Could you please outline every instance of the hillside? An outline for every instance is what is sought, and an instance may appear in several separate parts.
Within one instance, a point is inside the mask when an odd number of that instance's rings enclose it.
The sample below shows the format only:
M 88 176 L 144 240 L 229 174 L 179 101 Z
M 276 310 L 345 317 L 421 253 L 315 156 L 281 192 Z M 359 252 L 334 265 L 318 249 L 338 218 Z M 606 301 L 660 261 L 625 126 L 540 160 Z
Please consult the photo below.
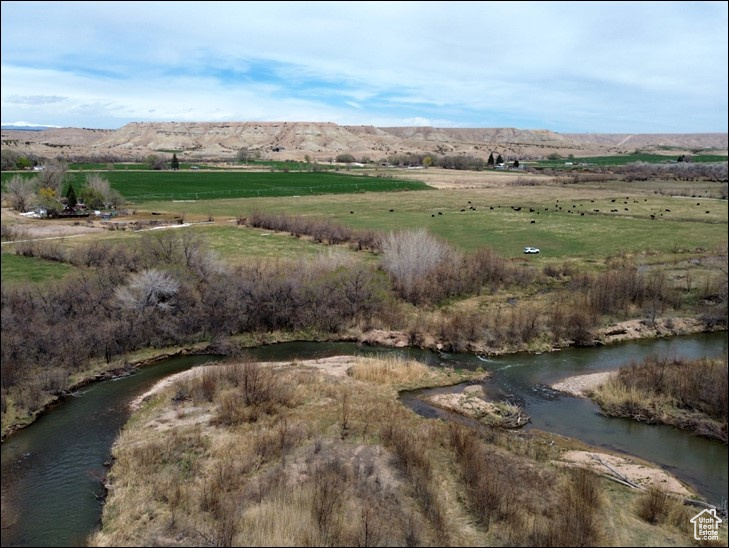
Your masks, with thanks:
M 562 134 L 547 130 L 529 130 L 510 128 L 458 128 L 343 126 L 332 123 L 308 122 L 157 122 L 151 123 L 130 123 L 116 130 L 57 128 L 39 131 L 2 130 L 3 147 L 44 157 L 113 156 L 134 159 L 156 152 L 177 152 L 190 159 L 232 159 L 237 151 L 244 147 L 259 151 L 264 158 L 302 160 L 306 155 L 318 160 L 326 160 L 342 153 L 350 153 L 358 159 L 365 157 L 375 160 L 402 153 L 436 153 L 442 155 L 468 154 L 486 156 L 492 151 L 519 158 L 541 158 L 555 152 L 565 155 L 586 156 L 628 153 L 637 150 L 675 155 L 700 149 L 726 153 L 728 148 L 728 134 Z

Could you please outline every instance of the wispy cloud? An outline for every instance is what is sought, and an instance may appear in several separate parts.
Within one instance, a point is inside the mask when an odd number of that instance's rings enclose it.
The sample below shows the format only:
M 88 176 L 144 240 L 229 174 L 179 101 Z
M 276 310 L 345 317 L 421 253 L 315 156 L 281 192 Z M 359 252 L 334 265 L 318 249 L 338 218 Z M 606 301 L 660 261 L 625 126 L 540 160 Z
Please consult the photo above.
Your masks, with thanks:
M 726 2 L 204 2 L 145 2 L 8 2 L 3 4 L 1 91 L 3 119 L 32 119 L 54 124 L 116 128 L 130 121 L 163 120 L 300 120 L 379 125 L 444 125 L 480 127 L 510 126 L 576 132 L 703 132 L 728 131 L 728 8 Z
M 30 96 L 14 95 L 7 98 L 6 101 L 11 104 L 28 105 L 56 104 L 63 101 L 67 98 L 59 96 L 39 95 Z

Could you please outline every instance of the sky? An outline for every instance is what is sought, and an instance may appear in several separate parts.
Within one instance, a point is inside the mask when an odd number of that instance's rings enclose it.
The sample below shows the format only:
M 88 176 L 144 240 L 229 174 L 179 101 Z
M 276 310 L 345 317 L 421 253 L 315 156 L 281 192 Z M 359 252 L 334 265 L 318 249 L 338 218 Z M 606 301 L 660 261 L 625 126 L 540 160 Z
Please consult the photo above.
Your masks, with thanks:
M 345 125 L 467 127 L 508 127 L 574 133 L 703 133 L 728 131 L 728 2 L 197 2 L 43 2 L 3 1 L 1 21 L 1 122 L 116 129 L 132 121 L 319 121 Z

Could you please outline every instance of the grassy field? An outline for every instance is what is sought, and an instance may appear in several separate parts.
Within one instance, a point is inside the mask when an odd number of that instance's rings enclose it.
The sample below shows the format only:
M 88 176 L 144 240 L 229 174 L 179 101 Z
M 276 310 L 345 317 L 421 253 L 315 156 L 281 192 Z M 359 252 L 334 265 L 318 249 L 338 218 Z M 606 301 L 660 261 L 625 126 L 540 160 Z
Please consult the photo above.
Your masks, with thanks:
M 608 156 L 588 157 L 567 157 L 554 160 L 546 160 L 540 161 L 535 164 L 539 167 L 559 167 L 564 168 L 566 162 L 572 162 L 573 165 L 568 167 L 578 168 L 584 165 L 593 166 L 619 166 L 637 162 L 652 163 L 675 163 L 680 155 L 672 156 L 657 154 L 639 153 L 637 154 Z M 696 155 L 691 155 L 692 162 L 701 163 L 728 162 L 728 156 L 712 154 L 698 154 Z
M 326 250 L 309 239 L 301 239 L 285 234 L 222 222 L 214 224 L 198 224 L 188 229 L 201 236 L 211 251 L 227 263 L 233 265 L 244 264 L 253 260 L 266 259 L 310 257 Z M 2 281 L 13 284 L 29 281 L 39 282 L 60 278 L 77 269 L 65 264 L 14 255 L 14 244 L 5 244 L 2 259 Z M 87 246 L 94 242 L 101 242 L 111 245 L 118 244 L 129 245 L 138 244 L 143 238 L 153 238 L 167 234 L 171 230 L 155 231 L 115 230 L 101 233 L 94 233 L 56 241 L 70 253 L 75 249 Z M 355 254 L 342 245 L 342 252 Z
M 530 262 L 572 258 L 600 258 L 620 252 L 658 254 L 699 249 L 713 249 L 727 242 L 728 220 L 727 202 L 722 200 L 666 196 L 638 188 L 629 192 L 623 183 L 592 188 L 587 186 L 559 186 L 450 190 L 398 194 L 396 199 L 390 194 L 308 196 L 180 203 L 148 202 L 143 207 L 184 213 L 189 218 L 212 216 L 219 218 L 245 216 L 255 208 L 266 211 L 315 216 L 331 219 L 354 228 L 388 230 L 424 227 L 466 251 L 487 245 L 507 257 L 522 256 L 523 246 L 540 247 L 542 254 L 529 257 Z
M 136 214 L 114 221 L 133 222 L 144 218 L 174 222 L 173 216 L 195 223 L 214 219 L 215 223 L 200 225 L 194 229 L 207 239 L 212 249 L 232 263 L 241 263 L 251 256 L 309 255 L 322 248 L 310 242 L 281 235 L 261 236 L 261 232 L 234 226 L 235 219 L 249 215 L 254 209 L 329 219 L 352 228 L 385 231 L 424 227 L 465 251 L 487 246 L 496 250 L 500 255 L 540 264 L 571 259 L 589 263 L 620 253 L 642 254 L 642 262 L 672 261 L 727 247 L 728 221 L 727 201 L 714 198 L 721 184 L 680 181 L 617 182 L 530 186 L 500 183 L 503 178 L 471 177 L 469 187 L 412 192 L 359 192 L 364 188 L 402 184 L 392 179 L 328 173 L 291 173 L 125 172 L 103 173 L 138 203 L 131 206 Z M 112 231 L 66 241 L 63 245 L 74 246 L 97 239 L 126 241 L 136 237 L 131 231 Z M 348 194 L 293 195 L 308 180 L 320 185 L 312 191 L 359 191 Z M 263 193 L 288 192 L 289 196 L 240 197 L 242 192 L 255 192 Z M 525 256 L 521 251 L 526 245 L 541 248 L 541 255 Z M 195 201 L 174 201 L 174 194 L 202 197 Z M 156 182 L 159 199 L 153 200 L 151 180 Z M 424 188 L 423 184 L 413 181 L 409 186 Z M 152 212 L 163 214 L 149 217 Z
M 76 269 L 66 264 L 30 257 L 18 256 L 12 253 L 3 252 L 1 263 L 1 276 L 3 283 L 7 283 L 16 284 L 28 282 L 44 282 L 61 279 Z
M 380 192 L 429 189 L 423 182 L 405 181 L 388 178 L 362 176 L 358 177 L 336 173 L 284 172 L 261 172 L 239 171 L 235 172 L 181 171 L 115 171 L 101 172 L 103 177 L 130 202 L 136 203 L 152 201 L 205 200 L 267 196 L 277 197 L 286 196 Z M 78 188 L 84 186 L 86 172 L 72 172 L 70 181 Z M 14 174 L 3 172 L 3 183 Z

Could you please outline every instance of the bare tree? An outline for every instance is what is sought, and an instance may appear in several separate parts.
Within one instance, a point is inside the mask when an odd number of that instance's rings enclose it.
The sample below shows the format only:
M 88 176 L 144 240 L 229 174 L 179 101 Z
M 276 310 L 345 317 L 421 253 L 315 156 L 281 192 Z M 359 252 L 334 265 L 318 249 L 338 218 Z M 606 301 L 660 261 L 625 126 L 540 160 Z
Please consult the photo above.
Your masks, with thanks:
M 36 180 L 37 188 L 47 188 L 53 190 L 56 196 L 59 197 L 62 195 L 65 184 L 69 181 L 68 167 L 66 163 L 62 162 L 51 162 L 44 165 L 43 169 L 39 171 Z
M 383 269 L 393 277 L 398 288 L 405 298 L 412 299 L 417 288 L 417 284 L 428 274 L 444 262 L 458 260 L 457 254 L 450 245 L 434 236 L 423 229 L 396 232 L 392 232 L 383 237 L 381 245 Z
M 249 149 L 250 148 L 243 147 L 237 152 L 236 156 L 236 160 L 239 162 L 246 163 L 250 160 L 255 160 L 260 156 L 260 152 Z
M 162 310 L 170 310 L 173 306 L 173 300 L 181 284 L 169 274 L 155 269 L 148 269 L 131 275 L 127 284 L 116 289 L 115 294 L 121 306 L 128 309 L 140 311 L 150 307 L 155 307 Z
M 80 194 L 87 206 L 92 207 L 102 207 L 107 206 L 112 207 L 116 207 L 124 204 L 124 197 L 116 190 L 112 188 L 108 180 L 102 177 L 97 173 L 93 173 L 86 176 L 86 185 Z
M 148 169 L 155 170 L 162 170 L 167 169 L 167 160 L 163 157 L 155 154 L 151 154 L 146 157 L 145 162 L 147 165 Z
M 34 179 L 29 178 L 25 178 L 19 175 L 14 175 L 7 183 L 3 198 L 8 200 L 12 208 L 22 213 L 27 211 L 35 195 L 34 192 L 35 183 Z

